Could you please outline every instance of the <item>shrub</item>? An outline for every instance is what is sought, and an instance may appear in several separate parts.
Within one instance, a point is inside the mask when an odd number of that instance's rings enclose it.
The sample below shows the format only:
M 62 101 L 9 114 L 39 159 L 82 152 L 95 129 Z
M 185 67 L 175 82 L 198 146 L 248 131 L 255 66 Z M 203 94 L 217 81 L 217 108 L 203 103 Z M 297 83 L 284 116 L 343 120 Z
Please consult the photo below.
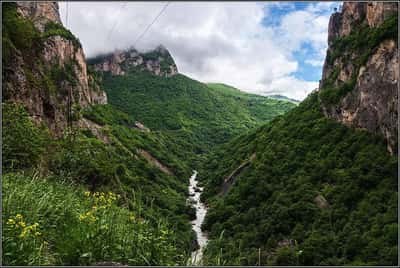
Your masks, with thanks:
M 23 106 L 19 104 L 7 103 L 2 103 L 3 121 L 3 133 L 2 131 L 3 145 L 2 149 L 3 157 L 2 167 L 6 171 L 16 169 L 23 169 L 32 167 L 37 164 L 43 151 L 44 153 L 46 141 L 49 137 L 46 131 L 34 125 Z

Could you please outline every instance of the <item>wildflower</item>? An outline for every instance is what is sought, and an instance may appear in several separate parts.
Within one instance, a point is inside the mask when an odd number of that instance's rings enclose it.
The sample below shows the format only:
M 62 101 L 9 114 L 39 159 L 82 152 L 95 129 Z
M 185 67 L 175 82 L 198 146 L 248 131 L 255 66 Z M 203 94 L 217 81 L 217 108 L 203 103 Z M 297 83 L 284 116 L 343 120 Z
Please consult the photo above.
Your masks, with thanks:
M 23 218 L 24 217 L 20 214 L 18 214 L 14 217 L 18 220 L 22 220 Z
M 20 221 L 19 224 L 22 228 L 25 228 L 26 227 L 26 223 L 24 221 Z
M 91 196 L 90 195 L 90 192 L 88 191 L 87 191 L 83 194 L 87 197 Z
M 40 236 L 42 234 L 39 232 L 35 232 L 35 236 Z
M 15 225 L 16 224 L 15 220 L 10 218 L 9 220 L 8 218 L 7 225 Z

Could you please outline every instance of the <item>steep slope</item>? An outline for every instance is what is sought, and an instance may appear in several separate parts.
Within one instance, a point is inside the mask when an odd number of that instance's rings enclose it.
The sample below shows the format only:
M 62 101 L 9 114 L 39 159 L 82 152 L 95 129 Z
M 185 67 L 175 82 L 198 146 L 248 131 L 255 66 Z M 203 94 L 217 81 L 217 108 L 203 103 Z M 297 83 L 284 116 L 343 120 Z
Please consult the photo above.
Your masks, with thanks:
M 224 142 L 235 135 L 242 133 L 269 120 L 273 117 L 290 109 L 294 105 L 260 97 L 241 97 L 225 94 L 213 88 L 180 74 L 175 74 L 168 77 L 160 76 L 152 71 L 131 63 L 138 59 L 137 53 L 131 60 L 126 56 L 121 66 L 125 74 L 113 75 L 112 71 L 102 71 L 102 85 L 106 89 L 110 104 L 125 112 L 154 131 L 162 131 L 182 147 L 181 151 L 199 154 L 209 151 L 211 147 Z M 95 66 L 104 66 L 106 63 L 97 63 Z M 112 58 L 120 57 L 121 52 L 116 52 L 117 56 Z M 158 54 L 159 50 L 147 53 Z M 162 59 L 162 53 L 157 58 Z M 176 66 L 172 61 L 170 66 Z M 122 53 L 128 55 L 130 51 Z M 160 62 L 166 62 L 165 58 Z M 97 58 L 95 62 L 101 61 Z M 105 62 L 109 62 L 106 57 Z M 181 158 L 187 159 L 187 156 Z
M 282 114 L 287 111 L 295 107 L 289 99 L 276 99 L 268 97 L 252 94 L 246 93 L 228 85 L 219 83 L 208 83 L 207 86 L 214 90 L 219 94 L 229 97 L 234 97 L 235 101 L 235 105 L 241 108 L 244 112 L 249 114 L 249 116 L 255 118 L 257 122 L 263 123 L 267 122 L 271 120 L 275 117 Z
M 397 103 L 397 94 L 393 90 L 397 77 L 394 73 L 399 62 L 395 53 L 397 45 L 397 18 L 385 13 L 393 9 L 391 3 L 345 3 L 343 11 L 332 15 L 329 34 L 331 42 L 332 29 L 342 29 L 346 34 L 330 44 L 319 91 L 314 92 L 297 107 L 253 132 L 234 139 L 212 154 L 200 172 L 200 179 L 205 186 L 204 198 L 210 206 L 203 228 L 208 231 L 211 239 L 205 253 L 205 264 L 284 265 L 396 265 L 398 261 L 397 237 L 398 233 L 397 218 L 398 187 L 397 174 L 397 155 L 391 155 L 396 149 L 395 126 L 388 118 L 397 118 L 397 109 L 390 108 L 391 103 Z M 347 124 L 337 114 L 353 113 L 350 103 L 358 111 Z M 348 56 L 354 57 L 347 64 L 339 63 Z M 343 26 L 337 26 L 337 17 L 342 18 Z M 333 70 L 329 68 L 332 58 L 336 59 Z M 352 70 L 349 80 L 344 78 L 348 72 L 348 68 Z M 359 18 L 349 23 L 349 17 Z M 376 23 L 366 23 L 374 18 Z M 373 7 L 368 14 L 362 13 Z
M 185 264 L 193 248 L 192 242 L 194 238 L 189 222 L 190 207 L 186 205 L 187 189 L 186 182 L 191 170 L 181 162 L 170 148 L 171 143 L 168 138 L 157 132 L 149 131 L 126 114 L 106 104 L 106 96 L 97 83 L 98 76 L 87 67 L 79 40 L 63 27 L 59 19 L 57 3 L 16 2 L 3 4 L 3 70 L 2 137 L 3 205 L 3 263 L 7 265 L 91 265 L 108 261 L 134 265 L 166 265 Z M 121 197 L 114 201 L 117 194 Z
M 99 86 L 93 77 L 88 72 L 84 54 L 79 40 L 63 27 L 59 16 L 57 3 L 42 3 L 16 2 L 2 5 L 3 11 L 3 36 L 2 40 L 3 48 L 3 101 L 22 102 L 36 122 L 43 122 L 47 124 L 53 133 L 59 136 L 69 122 L 76 121 L 80 110 L 91 104 L 106 103 L 107 99 L 104 91 L 100 90 Z
M 365 129 L 370 132 L 378 134 L 384 137 L 388 144 L 388 149 L 392 154 L 397 151 L 397 116 L 399 71 L 397 38 L 398 30 L 398 3 L 382 3 L 376 2 L 360 3 L 344 2 L 342 12 L 333 14 L 329 22 L 328 47 L 327 55 L 323 69 L 323 75 L 320 84 L 320 95 L 323 105 L 325 115 L 349 126 Z

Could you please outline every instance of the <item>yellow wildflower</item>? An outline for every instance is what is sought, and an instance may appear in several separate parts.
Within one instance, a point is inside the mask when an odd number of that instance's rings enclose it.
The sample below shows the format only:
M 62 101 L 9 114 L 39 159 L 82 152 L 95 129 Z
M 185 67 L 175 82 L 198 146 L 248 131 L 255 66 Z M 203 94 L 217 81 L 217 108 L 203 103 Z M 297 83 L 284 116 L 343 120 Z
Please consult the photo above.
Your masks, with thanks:
M 20 235 L 19 236 L 20 238 L 24 238 L 28 233 L 28 231 L 29 229 L 24 228 Z
M 23 218 L 24 217 L 20 214 L 18 214 L 14 217 L 18 220 L 22 220 Z
M 81 214 L 79 216 L 79 220 L 82 221 L 86 218 L 85 215 Z
M 10 218 L 9 220 L 8 218 L 7 225 L 15 225 L 16 221 L 15 223 L 15 220 Z
M 90 192 L 88 191 L 87 191 L 83 194 L 87 197 L 91 196 L 90 195 Z
M 26 223 L 24 221 L 20 221 L 19 224 L 22 228 L 26 227 Z

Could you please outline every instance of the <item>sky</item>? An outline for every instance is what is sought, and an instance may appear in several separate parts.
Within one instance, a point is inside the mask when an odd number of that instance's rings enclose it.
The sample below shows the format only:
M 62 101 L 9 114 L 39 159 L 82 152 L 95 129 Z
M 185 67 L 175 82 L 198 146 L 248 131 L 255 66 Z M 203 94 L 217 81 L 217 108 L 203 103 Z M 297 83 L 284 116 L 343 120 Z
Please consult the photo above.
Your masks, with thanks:
M 170 2 L 163 12 L 142 38 L 138 39 L 168 2 L 69 2 L 67 11 L 67 2 L 59 2 L 61 18 L 64 25 L 80 39 L 87 57 L 92 57 L 97 55 L 133 46 L 139 50 L 146 51 L 162 44 L 169 50 L 175 61 L 180 73 L 203 82 L 218 82 L 228 84 L 247 92 L 263 95 L 278 94 L 300 100 L 304 99 L 311 91 L 318 87 L 327 46 L 327 33 L 329 18 L 340 2 Z

